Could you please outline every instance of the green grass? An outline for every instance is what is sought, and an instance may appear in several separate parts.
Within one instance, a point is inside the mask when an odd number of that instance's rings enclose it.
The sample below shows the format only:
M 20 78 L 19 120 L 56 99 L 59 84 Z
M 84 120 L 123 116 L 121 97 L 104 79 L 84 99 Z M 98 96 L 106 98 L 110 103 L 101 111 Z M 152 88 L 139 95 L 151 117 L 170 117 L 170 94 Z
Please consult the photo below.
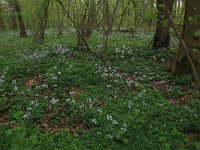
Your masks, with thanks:
M 151 34 L 138 33 L 133 39 L 129 34 L 116 33 L 111 35 L 108 56 L 108 66 L 103 65 L 100 60 L 89 53 L 75 49 L 76 43 L 74 35 L 70 33 L 63 36 L 59 37 L 52 33 L 48 33 L 44 44 L 39 44 L 33 43 L 31 37 L 24 39 L 19 38 L 17 34 L 11 32 L 7 33 L 1 33 L 0 40 L 0 150 L 33 150 L 50 149 L 61 150 L 114 149 L 130 150 L 135 149 L 185 149 L 198 150 L 200 147 L 200 138 L 199 134 L 200 128 L 200 97 L 198 92 L 192 86 L 192 75 L 188 75 L 184 77 L 173 77 L 169 70 L 169 66 L 175 55 L 174 51 L 166 50 L 151 50 L 148 46 L 151 39 Z M 93 52 L 100 51 L 102 34 L 95 33 L 89 40 L 89 44 Z M 177 102 L 188 96 L 191 97 L 179 105 Z M 30 86 L 26 85 L 32 80 L 36 81 Z M 176 104 L 170 104 L 172 100 Z

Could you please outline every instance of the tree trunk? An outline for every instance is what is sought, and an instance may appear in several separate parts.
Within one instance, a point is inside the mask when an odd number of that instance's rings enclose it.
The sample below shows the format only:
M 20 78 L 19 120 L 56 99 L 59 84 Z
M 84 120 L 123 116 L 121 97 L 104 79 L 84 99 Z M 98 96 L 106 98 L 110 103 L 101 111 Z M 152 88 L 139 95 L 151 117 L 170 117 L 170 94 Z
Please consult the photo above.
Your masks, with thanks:
M 18 21 L 20 32 L 20 36 L 24 38 L 28 36 L 27 35 L 24 22 L 23 18 L 21 14 L 21 7 L 18 1 L 19 0 L 13 0 L 13 4 L 16 12 L 17 14 Z
M 17 28 L 18 28 L 16 15 L 14 11 L 10 12 L 13 13 L 11 15 L 11 19 L 12 23 L 11 27 L 13 30 L 17 30 Z
M 84 38 L 84 41 L 83 39 L 78 33 L 77 36 L 77 43 L 78 41 L 77 45 L 78 49 L 86 49 L 87 47 L 85 41 L 87 41 L 93 32 L 96 27 L 96 26 L 98 22 L 97 18 L 98 14 L 98 10 L 99 4 L 98 2 L 97 4 L 95 0 L 90 0 L 92 1 L 86 1 L 85 4 L 83 13 L 80 18 L 81 18 L 78 24 L 78 28 Z
M 5 30 L 5 26 L 4 21 L 2 14 L 2 10 L 1 3 L 0 4 L 0 30 L 4 31 Z
M 156 25 L 156 32 L 154 37 L 153 48 L 154 49 L 169 48 L 170 44 L 170 35 L 169 33 L 171 24 L 170 26 L 170 24 L 169 17 L 166 10 L 165 1 L 163 0 L 157 0 L 157 5 L 158 13 Z M 173 6 L 174 0 L 166 0 L 166 3 L 167 1 L 171 14 L 173 10 Z
M 125 6 L 125 2 L 123 2 L 122 9 L 122 13 L 119 24 L 117 31 L 120 31 L 121 28 L 124 20 L 124 18 L 126 14 L 127 10 L 127 6 Z
M 103 29 L 104 27 L 103 41 L 102 50 L 100 55 L 100 59 L 104 62 L 106 62 L 107 52 L 109 39 L 109 35 L 110 33 L 109 28 L 111 23 L 110 18 L 110 12 L 108 4 L 108 0 L 103 0 L 102 3 L 103 7 L 102 12 L 103 10 L 102 14 L 103 12 Z
M 107 60 L 107 53 L 108 49 L 109 37 L 112 31 L 113 26 L 115 19 L 116 13 L 117 15 L 117 11 L 119 4 L 120 0 L 116 0 L 115 3 L 115 5 L 112 13 L 110 13 L 109 5 L 108 0 L 103 0 L 102 2 L 103 24 L 104 31 L 103 38 L 103 42 L 102 49 L 100 53 L 100 58 L 102 62 L 106 64 Z
M 38 32 L 36 33 L 35 40 L 36 42 L 41 43 L 44 41 L 45 31 L 47 26 L 48 14 L 48 10 L 50 2 L 50 0 L 44 0 L 44 1 L 41 7 L 41 12 L 39 12 L 39 16 L 37 17 L 39 17 L 38 30 L 37 28 Z
M 63 34 L 64 26 L 64 21 L 63 12 L 64 11 L 60 10 L 59 6 L 57 6 L 58 20 L 57 28 L 58 32 L 58 35 L 62 35 Z
M 196 12 L 200 10 L 200 1 L 198 0 L 187 0 L 186 3 L 185 14 L 184 21 L 184 25 L 182 33 L 182 37 L 185 42 L 187 46 L 190 51 L 190 56 L 191 54 L 193 55 L 194 63 L 198 63 L 199 60 L 200 63 L 199 55 L 200 57 L 200 37 L 195 36 L 196 31 L 200 30 L 200 18 L 198 13 Z M 182 50 L 182 46 L 180 45 L 177 53 L 175 61 L 172 66 L 172 72 L 175 74 L 179 74 L 186 73 L 191 71 L 187 61 L 185 52 Z M 194 52 L 191 50 L 196 49 L 199 51 Z M 197 68 L 197 70 L 200 70 L 200 68 Z M 198 64 L 197 67 L 199 66 Z M 197 60 L 195 60 L 196 58 Z

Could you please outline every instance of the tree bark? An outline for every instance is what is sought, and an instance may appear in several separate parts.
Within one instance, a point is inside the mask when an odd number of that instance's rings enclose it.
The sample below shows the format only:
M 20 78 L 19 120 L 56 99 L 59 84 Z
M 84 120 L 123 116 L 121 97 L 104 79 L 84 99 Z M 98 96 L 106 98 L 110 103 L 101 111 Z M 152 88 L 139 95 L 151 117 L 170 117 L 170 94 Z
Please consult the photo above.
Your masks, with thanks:
M 17 30 L 17 28 L 18 28 L 16 15 L 14 11 L 10 12 L 13 13 L 11 15 L 11 19 L 12 23 L 11 27 L 13 30 Z
M 4 31 L 6 27 L 5 26 L 4 20 L 2 15 L 2 11 L 1 2 L 0 5 L 0 30 Z
M 42 43 L 44 41 L 45 31 L 47 26 L 48 14 L 48 10 L 50 2 L 50 0 L 44 0 L 44 1 L 41 7 L 41 12 L 37 12 L 39 13 L 38 17 L 39 17 L 38 27 L 37 31 L 38 30 L 35 36 L 35 41 L 39 43 Z
M 63 11 L 61 10 L 60 9 L 58 5 L 57 7 L 58 21 L 57 27 L 58 33 L 58 35 L 62 35 L 63 34 L 64 26 L 64 22 Z
M 17 13 L 18 23 L 20 31 L 20 36 L 24 38 L 27 37 L 26 28 L 25 30 L 25 25 L 21 12 L 21 7 L 18 1 L 19 0 L 14 0 L 12 1 L 16 12 Z
M 196 57 L 199 57 L 198 55 L 200 55 L 200 38 L 194 35 L 197 30 L 200 30 L 200 17 L 198 13 L 194 10 L 200 10 L 200 1 L 198 0 L 187 0 L 186 3 L 185 13 L 183 30 L 182 33 L 182 37 L 185 42 L 187 47 L 188 47 L 190 54 L 191 55 L 193 55 L 193 59 L 196 64 L 200 62 L 200 60 L 197 58 L 199 60 L 196 60 Z M 186 55 L 183 50 L 182 52 L 183 47 L 180 45 L 177 53 L 176 58 L 172 66 L 172 72 L 175 74 L 179 74 L 186 73 L 191 71 L 189 67 L 188 62 L 186 58 Z M 195 52 L 191 51 L 194 49 L 196 49 L 199 51 Z M 200 67 L 199 69 L 197 68 L 197 70 L 200 70 Z M 196 66 L 198 67 L 199 65 Z M 195 55 L 195 59 L 194 57 Z
M 171 27 L 168 14 L 166 9 L 165 2 L 164 0 L 157 0 L 157 5 L 158 13 L 156 25 L 156 32 L 154 37 L 153 46 L 152 45 L 153 49 L 169 48 L 170 44 L 170 33 L 169 35 L 170 27 Z M 167 0 L 166 2 L 168 3 L 169 9 L 172 14 L 173 8 L 173 6 L 174 0 Z
M 109 39 L 109 37 L 112 31 L 113 25 L 115 20 L 115 16 L 117 12 L 118 7 L 120 0 L 116 0 L 115 3 L 114 9 L 112 13 L 111 13 L 109 9 L 109 5 L 108 0 L 102 0 L 103 22 L 104 33 L 103 36 L 103 42 L 102 49 L 100 53 L 100 58 L 103 63 L 106 63 L 107 59 L 107 54 Z
M 97 17 L 98 15 L 98 10 L 99 4 L 98 2 L 97 4 L 95 0 L 90 0 L 92 1 L 86 1 L 85 4 L 83 13 L 82 13 L 80 18 L 81 18 L 78 24 L 79 31 L 80 31 L 82 35 L 85 39 L 87 41 L 93 32 L 95 28 L 98 23 Z M 79 34 L 77 34 L 77 45 L 78 49 L 85 49 L 88 47 L 85 44 L 85 43 L 82 38 L 81 38 Z
M 168 5 L 167 7 L 167 3 L 165 3 L 165 5 L 167 8 L 167 10 L 169 17 L 171 23 L 175 33 L 180 42 L 180 44 L 182 47 L 183 48 L 182 51 L 184 51 L 185 54 L 188 62 L 189 62 L 189 64 L 194 75 L 195 79 L 197 83 L 197 88 L 200 89 L 200 80 L 196 69 L 192 60 L 192 58 L 191 58 L 189 49 L 188 49 L 186 44 L 182 37 L 181 36 L 181 35 L 178 31 L 174 23 L 174 21 L 172 17 L 172 13 L 171 15 Z
M 102 52 L 101 50 L 100 59 L 103 61 L 101 62 L 106 62 L 107 58 L 106 59 L 107 55 L 108 43 L 110 31 L 109 32 L 109 27 L 111 23 L 110 20 L 110 12 L 108 4 L 108 0 L 103 0 L 102 3 L 102 9 L 103 13 L 102 11 L 103 17 L 103 29 L 104 27 L 103 39 Z

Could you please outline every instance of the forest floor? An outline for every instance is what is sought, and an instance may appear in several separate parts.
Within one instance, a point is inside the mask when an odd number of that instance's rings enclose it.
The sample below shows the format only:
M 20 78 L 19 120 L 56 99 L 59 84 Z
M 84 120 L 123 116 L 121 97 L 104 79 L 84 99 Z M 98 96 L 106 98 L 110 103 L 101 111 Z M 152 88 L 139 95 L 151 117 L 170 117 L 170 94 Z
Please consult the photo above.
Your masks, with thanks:
M 108 149 L 119 150 L 146 149 L 192 149 L 190 150 L 200 149 L 200 97 L 190 74 L 174 78 L 170 72 L 169 67 L 175 55 L 174 50 L 177 44 L 170 50 L 151 50 L 148 46 L 151 39 L 151 34 L 139 33 L 132 38 L 128 34 L 116 33 L 111 36 L 108 61 L 108 65 L 104 65 L 93 55 L 87 52 L 75 50 L 75 36 L 69 33 L 61 37 L 49 33 L 44 44 L 36 44 L 32 42 L 32 38 L 20 39 L 16 33 L 2 33 L 0 37 L 0 150 L 41 150 L 46 149 L 51 150 Z M 101 47 L 101 41 L 102 35 L 95 33 L 89 41 L 91 48 L 94 52 L 98 52 Z

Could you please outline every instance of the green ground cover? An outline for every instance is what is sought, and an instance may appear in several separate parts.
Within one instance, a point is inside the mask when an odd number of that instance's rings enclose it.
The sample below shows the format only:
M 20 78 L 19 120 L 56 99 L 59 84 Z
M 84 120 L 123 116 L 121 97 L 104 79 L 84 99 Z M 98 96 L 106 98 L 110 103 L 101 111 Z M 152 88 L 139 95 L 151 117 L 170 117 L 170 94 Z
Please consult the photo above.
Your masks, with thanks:
M 173 77 L 169 70 L 169 66 L 175 55 L 174 50 L 161 50 L 157 51 L 149 49 L 148 44 L 151 40 L 151 36 L 144 33 L 137 33 L 132 39 L 129 34 L 116 33 L 111 36 L 109 50 L 108 65 L 103 65 L 100 60 L 90 53 L 83 51 L 79 51 L 75 49 L 75 37 L 72 33 L 67 34 L 62 37 L 55 36 L 55 34 L 48 33 L 44 44 L 37 44 L 33 43 L 31 38 L 22 39 L 13 33 L 1 33 L 0 42 L 0 150 L 40 150 L 44 149 L 65 150 L 105 149 L 120 150 L 145 149 L 187 149 L 196 150 L 200 149 L 200 97 L 198 91 L 196 91 L 190 74 L 179 77 Z M 89 39 L 91 50 L 97 53 L 100 51 L 102 34 L 96 33 Z M 176 47 L 175 43 L 172 44 Z

